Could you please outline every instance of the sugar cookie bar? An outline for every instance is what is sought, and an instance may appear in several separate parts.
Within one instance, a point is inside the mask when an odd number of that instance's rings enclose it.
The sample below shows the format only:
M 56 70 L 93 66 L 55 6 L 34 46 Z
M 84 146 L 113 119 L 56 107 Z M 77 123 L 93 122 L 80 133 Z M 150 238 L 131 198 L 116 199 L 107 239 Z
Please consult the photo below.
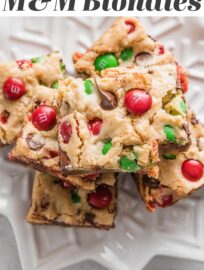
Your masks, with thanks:
M 167 65 L 157 66 L 146 68 L 141 67 L 129 68 L 124 67 L 118 68 L 107 69 L 102 72 L 100 77 L 90 78 L 85 80 L 72 78 L 68 78 L 63 86 L 59 90 L 61 107 L 60 111 L 59 130 L 59 134 L 58 138 L 61 152 L 61 167 L 64 174 L 68 174 L 74 170 L 79 172 L 89 170 L 127 172 L 145 172 L 149 175 L 157 177 L 158 151 L 158 143 L 165 149 L 173 148 L 179 151 L 188 148 L 190 143 L 186 110 L 187 112 L 182 90 L 177 87 L 177 64 L 169 64 Z
M 35 178 L 32 197 L 32 204 L 27 216 L 27 221 L 34 224 L 57 224 L 66 226 L 89 227 L 95 227 L 101 229 L 109 229 L 114 227 L 114 222 L 116 214 L 116 186 L 113 174 L 103 174 L 100 185 L 93 191 L 89 191 L 78 188 L 74 188 L 73 186 L 67 185 L 67 183 L 45 174 L 37 172 Z M 112 182 L 112 186 L 105 184 Z
M 144 66 L 142 67 L 158 66 L 166 64 L 171 64 L 175 63 L 175 58 L 171 51 L 167 50 L 162 43 L 154 39 L 146 33 L 145 29 L 135 17 L 119 17 L 114 23 L 84 54 L 77 52 L 73 54 L 73 61 L 77 72 L 86 76 L 92 76 L 101 75 L 101 73 L 104 69 L 120 67 L 126 67 Z M 185 93 L 188 89 L 188 78 L 186 72 L 181 66 L 177 65 L 177 70 L 178 78 L 177 85 Z
M 60 151 L 58 141 L 58 127 L 57 123 L 58 119 L 57 89 L 49 88 L 41 85 L 36 88 L 35 94 L 29 106 L 29 112 L 25 118 L 21 133 L 16 142 L 15 146 L 9 154 L 10 159 L 30 166 L 38 170 L 54 175 L 54 176 L 74 185 L 89 190 L 95 189 L 98 181 L 100 182 L 101 174 L 93 171 L 90 174 L 81 176 L 70 175 L 66 176 L 61 173 L 59 161 Z
M 190 112 L 189 117 L 191 137 L 191 141 L 192 143 L 188 151 L 179 153 L 175 153 L 170 151 L 161 151 L 161 159 L 159 167 L 159 179 L 155 179 L 145 176 L 141 176 L 137 175 L 136 177 L 138 189 L 145 204 L 150 211 L 155 211 L 156 207 L 165 207 L 169 206 L 173 204 L 179 200 L 185 197 L 204 185 L 203 169 L 204 159 L 204 130 L 203 126 L 199 123 L 194 114 L 195 113 Z
M 31 99 L 35 93 L 35 89 L 43 85 L 51 88 L 55 88 L 58 82 L 63 79 L 65 71 L 65 67 L 58 52 L 55 52 L 48 55 L 43 56 L 31 59 L 32 60 L 21 60 L 15 61 L 8 63 L 0 63 L 0 142 L 2 145 L 9 144 L 13 144 L 17 138 L 19 134 L 21 127 Z
M 59 85 L 58 90 L 47 88 L 47 98 L 42 90 L 38 91 L 34 99 L 34 105 L 27 118 L 15 147 L 9 155 L 12 160 L 20 161 L 51 174 L 63 179 L 72 174 L 91 174 L 95 172 L 140 172 L 145 173 L 152 177 L 157 178 L 158 174 L 158 143 L 165 149 L 173 148 L 179 151 L 187 148 L 190 143 L 189 139 L 185 101 L 181 90 L 176 87 L 177 73 L 177 64 L 169 64 L 158 68 L 157 66 L 147 69 L 142 67 L 109 69 L 102 72 L 101 76 L 84 80 L 70 77 Z M 85 178 L 83 183 L 80 178 L 73 177 L 73 184 L 88 189 L 94 188 L 94 183 Z

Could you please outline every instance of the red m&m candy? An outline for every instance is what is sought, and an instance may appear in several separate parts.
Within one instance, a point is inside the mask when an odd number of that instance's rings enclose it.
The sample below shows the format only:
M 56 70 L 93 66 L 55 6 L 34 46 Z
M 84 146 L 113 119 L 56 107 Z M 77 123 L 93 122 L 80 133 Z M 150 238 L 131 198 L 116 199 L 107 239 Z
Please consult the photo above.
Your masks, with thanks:
M 71 124 L 67 121 L 64 121 L 60 126 L 60 133 L 63 139 L 63 143 L 68 144 L 72 135 L 72 128 Z
M 7 110 L 5 110 L 1 112 L 0 117 L 0 121 L 2 124 L 6 124 L 8 121 L 10 114 Z
M 163 55 L 165 53 L 165 49 L 163 44 L 160 44 L 158 48 L 158 51 L 159 55 Z
M 191 159 L 190 159 L 183 162 L 181 170 L 184 177 L 188 180 L 192 182 L 196 182 L 200 180 L 203 175 L 203 165 L 200 161 Z
M 16 100 L 23 96 L 26 92 L 25 86 L 22 80 L 17 78 L 11 77 L 4 82 L 3 88 L 3 92 L 5 97 L 10 100 Z
M 41 105 L 32 113 L 31 120 L 33 124 L 38 130 L 43 131 L 47 131 L 53 128 L 56 123 L 56 114 L 55 110 L 51 107 L 46 105 Z
M 129 26 L 129 29 L 128 34 L 130 34 L 134 32 L 136 27 L 135 26 L 134 22 L 131 21 L 131 20 L 127 20 L 126 19 L 125 24 Z
M 90 205 L 96 208 L 101 209 L 105 208 L 109 206 L 112 200 L 112 195 L 109 189 L 103 186 L 99 186 L 96 190 L 95 192 L 89 194 L 88 198 L 89 202 Z
M 88 128 L 90 132 L 94 135 L 98 135 L 100 132 L 103 122 L 102 120 L 98 118 L 94 118 L 94 119 L 88 122 Z
M 152 98 L 149 94 L 144 91 L 136 89 L 134 89 L 129 91 L 128 91 L 125 96 L 125 105 L 127 110 L 132 113 L 136 115 L 144 114 L 146 112 L 151 108 L 152 104 Z
M 170 194 L 165 194 L 167 195 L 163 195 L 162 198 L 162 203 L 158 203 L 157 201 L 157 204 L 161 207 L 166 207 L 172 205 L 173 201 L 173 196 Z

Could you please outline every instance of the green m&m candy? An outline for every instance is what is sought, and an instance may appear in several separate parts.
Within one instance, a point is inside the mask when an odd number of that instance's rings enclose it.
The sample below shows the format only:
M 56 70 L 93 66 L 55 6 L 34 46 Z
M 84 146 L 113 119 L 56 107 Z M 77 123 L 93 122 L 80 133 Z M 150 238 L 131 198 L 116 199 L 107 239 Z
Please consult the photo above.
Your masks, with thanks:
M 92 91 L 93 85 L 91 80 L 87 79 L 86 81 L 85 79 L 85 93 L 88 95 L 92 94 Z
M 133 52 L 132 48 L 127 48 L 123 50 L 120 56 L 120 58 L 124 61 L 126 61 L 132 58 L 133 54 Z
M 56 81 L 52 84 L 51 88 L 56 89 L 58 89 L 59 85 L 58 81 Z
M 119 162 L 120 164 L 121 169 L 130 173 L 133 172 L 137 172 L 140 168 L 140 166 L 138 165 L 136 160 L 135 159 L 133 160 L 129 159 L 127 156 L 122 156 Z
M 172 160 L 176 159 L 176 155 L 174 154 L 163 154 L 163 158 Z
M 175 131 L 173 127 L 169 125 L 165 125 L 163 129 L 164 132 L 166 136 L 166 139 L 171 142 L 176 143 L 176 138 Z
M 103 149 L 102 150 L 102 154 L 105 155 L 107 154 L 112 147 L 112 140 L 111 139 L 107 139 L 104 143 Z
M 71 193 L 71 199 L 73 203 L 80 203 L 81 202 L 81 198 L 76 191 L 77 190 L 72 190 Z
M 104 69 L 108 68 L 117 67 L 118 65 L 118 61 L 114 54 L 108 53 L 109 54 L 105 54 L 100 56 L 96 58 L 94 65 L 95 65 L 95 69 L 98 71 L 102 71 Z

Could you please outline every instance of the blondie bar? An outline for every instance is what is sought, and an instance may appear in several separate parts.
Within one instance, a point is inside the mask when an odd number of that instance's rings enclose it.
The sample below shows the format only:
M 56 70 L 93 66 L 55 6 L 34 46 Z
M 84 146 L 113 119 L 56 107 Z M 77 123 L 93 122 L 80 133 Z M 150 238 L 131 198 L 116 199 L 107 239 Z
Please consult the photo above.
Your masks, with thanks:
M 10 159 L 30 166 L 40 171 L 52 174 L 52 175 L 76 186 L 83 187 L 84 189 L 91 190 L 96 188 L 97 182 L 100 182 L 101 178 L 101 174 L 93 171 L 89 174 L 81 176 L 73 175 L 66 176 L 62 174 L 59 164 L 59 159 L 60 153 L 58 141 L 58 127 L 57 122 L 59 117 L 58 110 L 57 96 L 58 92 L 57 90 L 40 85 L 35 90 L 35 94 L 33 97 L 29 107 L 29 111 L 24 120 L 21 133 L 13 149 L 9 154 Z
M 147 207 L 151 211 L 155 211 L 157 206 L 162 207 L 166 207 L 171 205 L 183 198 L 204 185 L 203 169 L 204 159 L 204 128 L 198 121 L 193 113 L 189 111 L 189 118 L 191 135 L 191 139 L 192 143 L 188 151 L 181 153 L 177 154 L 173 152 L 161 151 L 161 159 L 159 167 L 159 179 L 154 179 L 147 176 L 141 176 L 137 175 L 136 177 L 138 189 Z
M 155 66 L 147 68 L 139 67 L 131 68 L 123 67 L 103 70 L 100 77 L 91 78 L 84 80 L 80 79 L 68 78 L 63 86 L 59 90 L 61 107 L 60 111 L 59 132 L 59 141 L 62 159 L 61 167 L 64 174 L 68 174 L 74 170 L 111 170 L 121 172 L 145 172 L 150 175 L 156 177 L 158 172 L 157 168 L 158 158 L 158 144 L 166 149 L 175 149 L 179 151 L 188 148 L 190 143 L 186 111 L 187 111 L 182 90 L 177 87 L 177 64 L 167 64 L 169 65 Z
M 57 224 L 66 226 L 89 227 L 95 227 L 101 229 L 108 229 L 114 227 L 114 221 L 116 214 L 116 185 L 113 174 L 103 174 L 100 182 L 95 191 L 88 191 L 78 188 L 76 188 L 49 175 L 37 172 L 35 178 L 33 189 L 32 204 L 27 216 L 27 221 L 36 224 Z M 112 186 L 106 185 L 107 181 L 109 185 L 112 181 Z
M 83 54 L 78 52 L 74 53 L 73 57 L 73 61 L 75 65 L 77 72 L 86 74 L 87 75 L 92 75 L 99 74 L 104 69 L 114 67 L 123 66 L 140 65 L 144 66 L 151 65 L 158 65 L 166 63 L 174 63 L 174 58 L 172 53 L 164 48 L 163 44 L 151 38 L 146 32 L 144 28 L 136 18 L 132 17 L 127 18 L 123 17 L 119 17 L 114 23 L 87 51 Z
M 146 68 L 142 67 L 129 68 L 123 67 L 103 70 L 100 77 L 91 78 L 86 80 L 69 77 L 59 84 L 58 90 L 46 88 L 47 92 L 42 90 L 37 91 L 33 99 L 33 106 L 27 118 L 15 147 L 9 155 L 10 159 L 23 162 L 51 174 L 61 179 L 65 178 L 71 174 L 89 174 L 95 172 L 143 172 L 154 178 L 158 178 L 158 143 L 162 148 L 180 151 L 187 148 L 190 142 L 189 138 L 185 102 L 181 89 L 177 88 L 177 64 L 172 64 Z M 73 184 L 81 186 L 85 189 L 94 189 L 94 182 L 86 177 L 82 183 L 82 178 L 73 177 Z
M 36 88 L 42 85 L 52 88 L 55 88 L 59 81 L 63 79 L 65 70 L 65 67 L 58 52 L 55 52 L 48 55 L 31 59 L 32 60 L 20 60 L 15 62 L 5 63 L 0 63 L 0 144 L 13 144 L 17 138 L 19 134 L 24 118 L 24 117 L 27 112 L 29 105 L 31 99 L 35 93 Z

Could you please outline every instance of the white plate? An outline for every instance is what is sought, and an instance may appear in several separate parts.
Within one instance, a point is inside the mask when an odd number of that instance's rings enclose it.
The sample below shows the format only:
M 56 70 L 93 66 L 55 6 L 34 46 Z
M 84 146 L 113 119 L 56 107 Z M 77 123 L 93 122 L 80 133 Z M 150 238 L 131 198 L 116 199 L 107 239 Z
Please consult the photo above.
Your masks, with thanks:
M 161 209 L 155 214 L 149 214 L 145 209 L 136 192 L 135 187 L 132 182 L 121 179 L 120 183 L 117 227 L 113 230 L 107 232 L 90 229 L 76 229 L 51 226 L 33 226 L 26 223 L 24 219 L 30 203 L 32 180 L 32 174 L 30 170 L 8 162 L 6 158 L 7 148 L 0 155 L 0 213 L 8 218 L 13 228 L 16 238 L 23 270 L 55 270 L 87 259 L 91 259 L 113 270 L 140 270 L 153 256 L 161 254 L 181 257 L 204 261 L 204 201 L 203 190 L 198 191 L 191 197 L 168 209 Z M 71 61 L 72 51 L 83 49 L 90 45 L 110 24 L 114 20 L 111 18 L 0 18 L 0 60 L 6 60 L 31 57 L 43 54 L 53 49 L 61 49 L 69 71 L 73 74 L 74 70 Z M 178 60 L 191 72 L 191 89 L 187 95 L 188 100 L 202 121 L 204 113 L 204 91 L 203 87 L 204 79 L 204 18 L 141 18 L 152 36 L 165 41 L 166 45 L 174 50 Z

